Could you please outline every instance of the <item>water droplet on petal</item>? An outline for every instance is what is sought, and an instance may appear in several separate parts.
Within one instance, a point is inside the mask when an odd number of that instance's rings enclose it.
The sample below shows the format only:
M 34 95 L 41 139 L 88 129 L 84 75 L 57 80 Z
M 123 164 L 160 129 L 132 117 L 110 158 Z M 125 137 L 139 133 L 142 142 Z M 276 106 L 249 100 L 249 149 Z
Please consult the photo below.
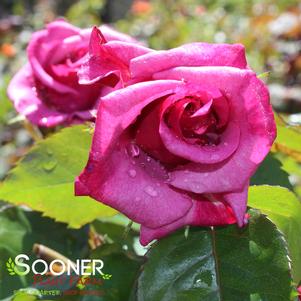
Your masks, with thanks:
M 132 144 L 132 143 L 128 145 L 127 150 L 128 154 L 132 157 L 138 157 L 140 155 L 140 151 L 139 147 L 135 144 Z
M 152 187 L 151 186 L 147 186 L 144 190 L 147 194 L 153 197 L 156 197 L 158 194 L 156 190 Z
M 215 154 L 211 156 L 211 159 L 214 160 L 218 160 L 220 157 L 221 156 Z
M 47 124 L 48 120 L 46 117 L 43 117 L 41 120 L 42 125 L 43 124 Z
M 131 168 L 128 172 L 129 176 L 133 178 L 135 178 L 137 173 L 136 174 L 136 170 L 132 169 Z
M 149 157 L 148 156 L 146 160 L 149 162 L 151 161 L 151 158 Z

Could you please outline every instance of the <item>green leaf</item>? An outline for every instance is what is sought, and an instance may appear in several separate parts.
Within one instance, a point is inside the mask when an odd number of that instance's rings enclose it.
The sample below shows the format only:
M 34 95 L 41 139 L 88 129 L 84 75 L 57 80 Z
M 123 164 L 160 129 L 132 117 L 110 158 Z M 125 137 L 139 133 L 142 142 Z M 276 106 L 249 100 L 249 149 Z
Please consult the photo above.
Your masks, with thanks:
M 0 198 L 12 203 L 19 205 L 25 205 L 35 210 L 43 212 L 43 215 L 53 218 L 57 221 L 68 223 L 70 227 L 78 228 L 100 216 L 109 216 L 115 214 L 116 211 L 106 206 L 87 197 L 74 197 L 74 181 L 83 168 L 86 162 L 89 150 L 91 139 L 91 135 L 86 131 L 84 126 L 76 126 L 64 129 L 60 132 L 36 144 L 11 172 L 0 188 Z
M 289 174 L 283 169 L 281 161 L 274 156 L 274 155 L 270 153 L 265 159 L 259 167 L 255 174 L 251 179 L 251 185 L 260 185 L 264 184 L 273 185 L 279 185 L 285 187 L 286 187 L 292 190 L 293 188 L 290 182 L 289 181 Z
M 136 230 L 131 229 L 127 232 L 126 233 L 126 228 L 120 225 L 114 223 L 99 221 L 101 220 L 95 220 L 92 225 L 97 233 L 103 236 L 105 241 L 110 243 L 114 243 L 120 247 L 128 251 L 129 252 L 134 252 L 134 244 L 135 238 L 139 237 L 139 232 L 135 231 Z
M 92 252 L 90 257 L 93 259 L 97 259 L 101 258 L 103 260 L 104 264 L 103 272 L 106 274 L 113 275 L 108 279 L 104 279 L 101 287 L 92 285 L 87 288 L 94 290 L 100 289 L 104 291 L 104 295 L 98 297 L 94 300 L 104 301 L 129 300 L 130 293 L 138 275 L 139 270 L 142 262 L 140 258 L 132 256 L 127 252 L 121 249 L 119 245 L 114 243 L 115 244 L 107 244 L 96 249 Z M 82 298 L 82 301 L 89 301 L 89 296 Z
M 285 188 L 277 186 L 251 186 L 249 190 L 249 196 L 248 205 L 255 208 L 260 209 L 260 211 L 268 216 L 284 234 L 287 241 L 290 253 L 290 257 L 292 258 L 292 267 L 294 280 L 298 283 L 301 279 L 301 207 L 301 203 L 292 192 Z
M 293 127 L 287 127 L 283 125 L 278 124 L 277 127 L 277 137 L 275 143 L 274 141 L 273 149 L 277 151 L 279 151 L 292 157 L 299 162 L 301 162 L 301 135 L 300 130 L 296 129 Z
M 1 125 L 1 124 L 5 124 L 7 121 L 7 117 L 9 112 L 13 111 L 13 107 L 12 102 L 8 99 L 7 94 L 7 86 L 9 82 L 9 78 L 8 76 L 4 76 L 4 81 L 2 84 L 0 79 L 0 127 Z
M 138 280 L 137 295 L 137 301 L 189 301 L 193 300 L 212 301 L 247 301 L 251 300 L 272 301 L 290 301 L 291 285 L 290 269 L 286 245 L 283 235 L 277 229 L 266 217 L 252 210 L 249 225 L 242 229 L 238 229 L 235 225 L 222 228 L 192 228 L 186 240 L 183 229 L 155 243 L 148 254 L 148 259 Z
M 6 263 L 10 264 L 12 269 L 14 264 L 13 260 L 19 253 L 27 254 L 32 261 L 37 257 L 32 253 L 33 245 L 36 243 L 44 245 L 64 255 L 74 261 L 79 258 L 82 258 L 87 251 L 88 232 L 89 228 L 87 226 L 80 229 L 68 229 L 64 223 L 58 223 L 49 218 L 42 217 L 40 213 L 24 211 L 17 207 L 9 208 L 0 212 L 0 299 L 12 295 L 13 291 L 30 286 L 34 278 L 31 273 L 24 277 L 20 277 L 14 274 L 9 275 L 5 267 Z

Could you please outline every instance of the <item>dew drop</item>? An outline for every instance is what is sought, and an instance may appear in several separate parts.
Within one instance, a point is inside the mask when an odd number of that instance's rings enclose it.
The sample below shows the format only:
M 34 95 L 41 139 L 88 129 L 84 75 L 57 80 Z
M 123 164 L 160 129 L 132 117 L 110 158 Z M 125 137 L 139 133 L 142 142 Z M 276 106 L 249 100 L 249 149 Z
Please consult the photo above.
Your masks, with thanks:
M 47 124 L 48 120 L 46 117 L 43 117 L 41 120 L 41 121 L 43 124 Z
M 53 155 L 53 151 L 51 149 L 47 149 L 47 153 L 50 157 L 51 156 Z
M 43 164 L 43 169 L 48 172 L 50 172 L 55 169 L 57 165 L 57 161 L 54 159 L 50 159 L 52 160 L 49 160 Z
M 128 172 L 129 176 L 133 178 L 135 178 L 137 173 L 136 174 L 136 170 L 132 169 L 131 168 Z
M 135 144 L 129 144 L 127 148 L 127 150 L 128 154 L 132 157 L 138 157 L 140 155 L 140 151 L 139 147 Z
M 156 197 L 158 194 L 156 190 L 152 187 L 151 186 L 147 186 L 144 190 L 147 194 L 153 197 Z
M 215 154 L 216 155 L 212 155 L 211 158 L 213 160 L 217 160 L 221 157 L 220 156 Z
M 147 162 L 150 162 L 152 160 L 150 159 L 152 158 L 148 157 L 146 158 Z

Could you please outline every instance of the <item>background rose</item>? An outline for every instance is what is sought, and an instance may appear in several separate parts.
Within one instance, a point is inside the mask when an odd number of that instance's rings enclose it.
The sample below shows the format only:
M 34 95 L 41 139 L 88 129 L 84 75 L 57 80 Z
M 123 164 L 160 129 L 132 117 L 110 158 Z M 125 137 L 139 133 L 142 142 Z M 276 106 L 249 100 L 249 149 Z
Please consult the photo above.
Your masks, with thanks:
M 241 45 L 213 45 L 202 43 L 196 43 L 166 51 L 150 53 L 132 60 L 130 69 L 134 77 L 148 80 L 111 93 L 102 98 L 97 117 L 95 133 L 88 163 L 85 169 L 76 182 L 76 195 L 88 195 L 119 210 L 135 221 L 142 224 L 141 231 L 141 243 L 145 245 L 153 239 L 162 237 L 171 231 L 184 225 L 219 225 L 237 222 L 240 226 L 244 225 L 249 179 L 268 152 L 274 140 L 276 132 L 273 115 L 269 102 L 269 94 L 264 84 L 257 78 L 255 73 L 247 68 L 244 49 Z
M 118 81 L 118 74 L 117 70 L 120 66 L 114 60 L 123 63 L 123 70 L 128 62 L 124 56 L 120 59 L 116 57 L 120 48 L 124 49 L 135 44 L 135 40 L 124 34 L 115 31 L 106 26 L 101 26 L 102 43 L 106 45 L 107 53 L 112 52 L 108 60 L 109 53 L 100 66 L 101 75 L 91 86 L 79 85 L 77 73 L 80 69 L 82 64 L 88 59 L 89 44 L 91 29 L 79 29 L 62 20 L 58 20 L 47 25 L 46 29 L 34 33 L 28 47 L 27 51 L 29 62 L 13 78 L 8 89 L 8 95 L 13 101 L 18 112 L 26 117 L 34 124 L 49 127 L 64 123 L 80 122 L 84 120 L 89 120 L 95 113 L 95 106 L 100 95 L 105 93 L 103 87 L 107 86 L 114 87 Z M 90 51 L 96 51 L 93 46 L 100 37 L 98 36 L 99 30 L 94 28 L 94 37 L 90 44 Z

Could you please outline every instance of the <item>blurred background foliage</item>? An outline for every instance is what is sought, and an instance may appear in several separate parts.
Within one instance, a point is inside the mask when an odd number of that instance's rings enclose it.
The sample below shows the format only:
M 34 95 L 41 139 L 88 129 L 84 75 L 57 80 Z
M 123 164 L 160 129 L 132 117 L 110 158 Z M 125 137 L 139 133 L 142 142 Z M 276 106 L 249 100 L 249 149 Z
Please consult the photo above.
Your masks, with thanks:
M 154 49 L 166 49 L 190 42 L 231 43 L 243 43 L 246 48 L 249 65 L 269 86 L 273 106 L 276 113 L 279 136 L 274 148 L 275 153 L 267 158 L 252 181 L 253 184 L 261 184 L 282 185 L 294 191 L 301 197 L 301 143 L 300 138 L 301 122 L 301 3 L 297 0 L 181 0 L 39 0 L 0 0 L 0 180 L 4 179 L 8 171 L 29 149 L 35 138 L 34 129 L 17 115 L 6 95 L 6 87 L 11 77 L 26 60 L 26 47 L 33 31 L 40 29 L 47 23 L 59 18 L 65 18 L 73 24 L 82 28 L 107 23 L 117 29 L 135 37 Z M 124 226 L 128 223 L 125 219 L 115 227 L 104 227 L 104 223 L 111 223 L 112 221 L 96 221 L 92 226 L 72 231 L 62 224 L 57 224 L 52 220 L 19 208 L 15 208 L 3 202 L 0 206 L 0 266 L 6 256 L 14 256 L 19 252 L 30 252 L 30 243 L 46 243 L 51 239 L 51 247 L 71 257 L 78 253 L 89 254 L 89 248 L 97 252 L 100 245 L 108 242 L 117 256 L 132 258 L 142 251 L 137 241 L 137 232 L 133 231 L 129 237 L 135 241 L 138 249 L 133 251 L 129 246 L 134 243 L 128 241 L 116 251 L 115 246 L 118 241 L 123 241 Z M 9 283 L 0 278 L 0 299 L 7 296 L 7 291 L 2 288 Z M 27 287 L 27 280 L 21 279 L 17 284 L 8 286 L 12 289 L 21 285 Z M 57 236 L 42 236 L 53 229 Z M 68 246 L 77 251 L 72 255 Z M 116 286 L 126 291 L 126 287 Z M 82 239 L 90 244 L 82 243 Z M 117 293 L 123 298 L 122 292 Z M 64 245 L 67 240 L 69 246 Z M 122 274 L 127 271 L 118 271 Z

